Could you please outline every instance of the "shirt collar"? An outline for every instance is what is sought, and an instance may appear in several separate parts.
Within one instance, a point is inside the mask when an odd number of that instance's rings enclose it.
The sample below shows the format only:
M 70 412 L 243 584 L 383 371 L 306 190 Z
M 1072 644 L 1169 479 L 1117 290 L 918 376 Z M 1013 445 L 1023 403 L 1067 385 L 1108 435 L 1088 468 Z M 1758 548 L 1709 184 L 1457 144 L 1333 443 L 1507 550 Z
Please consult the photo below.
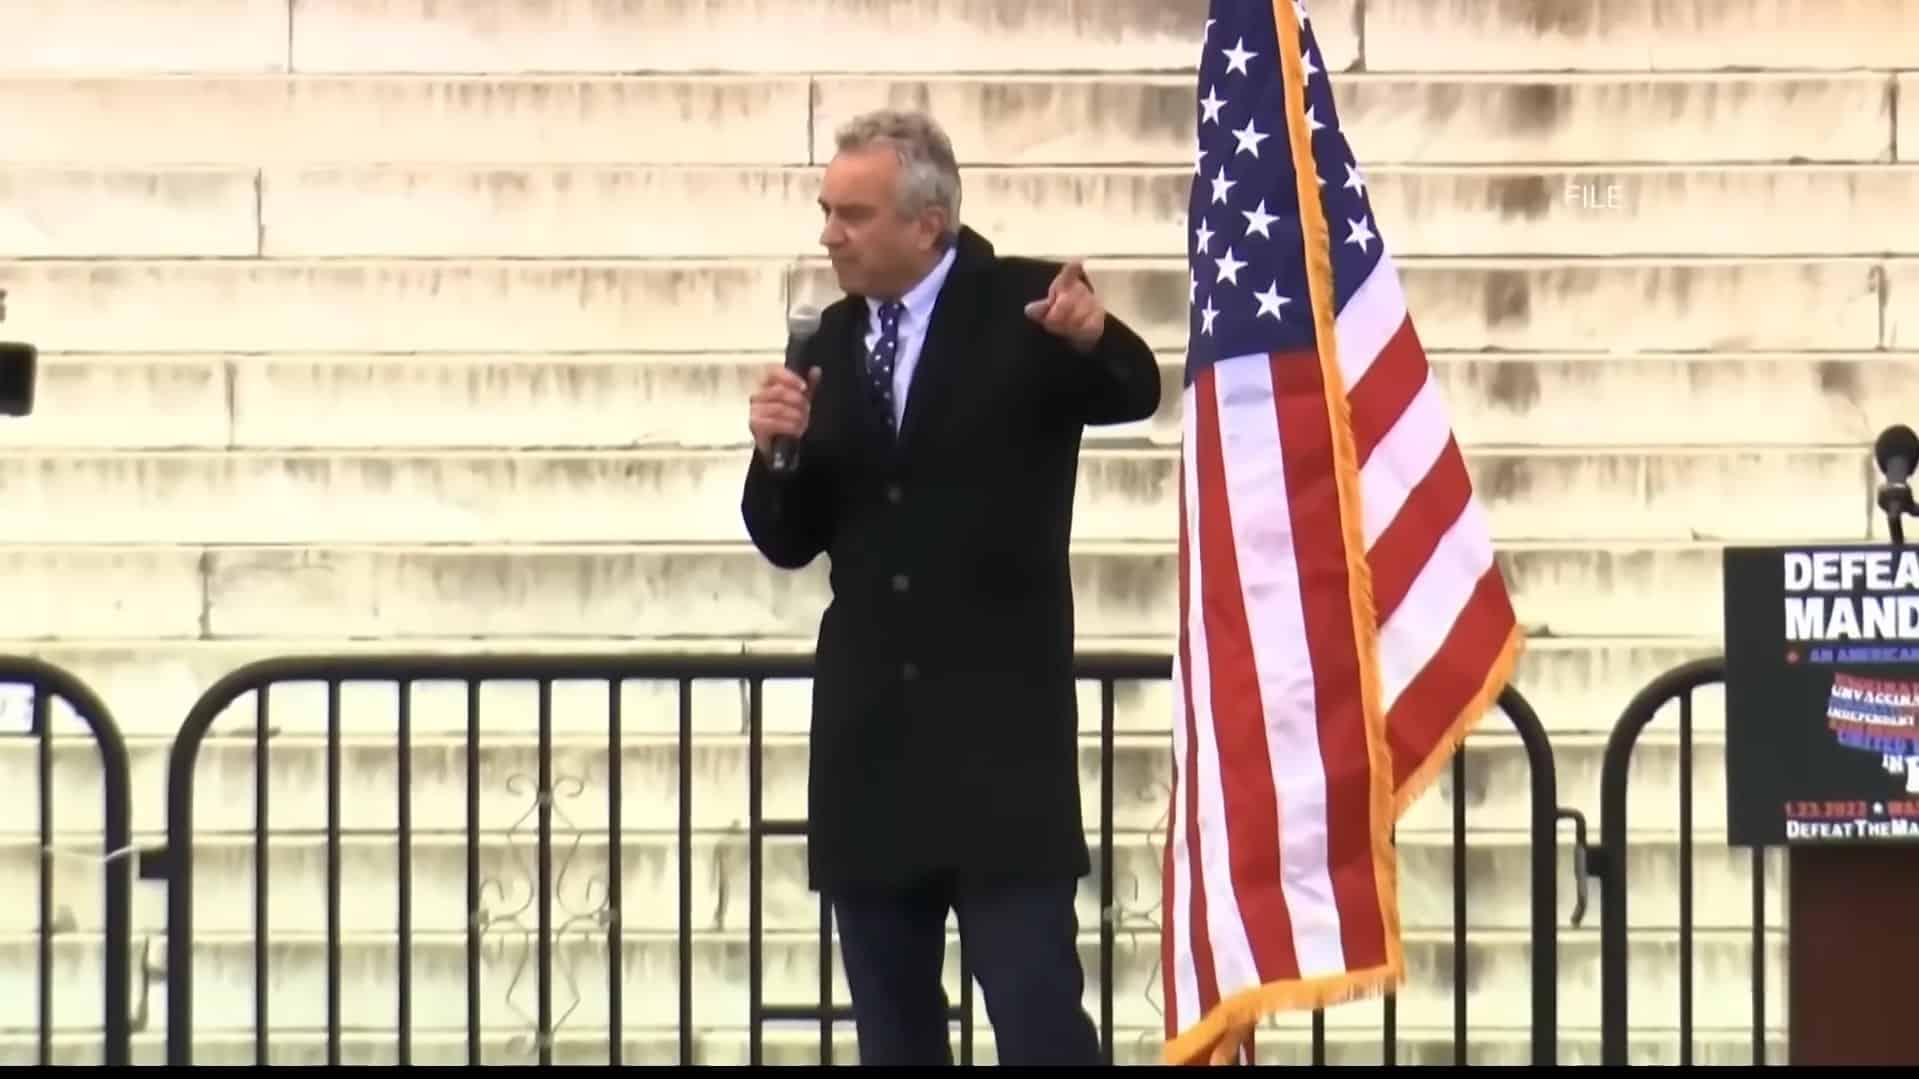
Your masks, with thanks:
M 957 245 L 950 246 L 942 258 L 929 273 L 900 298 L 906 310 L 906 317 L 917 325 L 926 325 L 930 318 L 930 314 L 944 281 L 956 259 Z M 868 297 L 867 304 L 870 313 L 876 320 L 883 301 Z

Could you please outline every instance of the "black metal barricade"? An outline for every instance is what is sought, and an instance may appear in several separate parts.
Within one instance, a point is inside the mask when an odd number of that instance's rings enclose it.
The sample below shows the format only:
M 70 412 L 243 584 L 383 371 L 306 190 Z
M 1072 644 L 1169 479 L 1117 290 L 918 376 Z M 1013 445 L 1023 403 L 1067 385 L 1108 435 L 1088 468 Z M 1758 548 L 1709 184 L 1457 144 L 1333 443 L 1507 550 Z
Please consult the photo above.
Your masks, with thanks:
M 36 659 L 0 656 L 0 730 L 33 742 L 36 807 L 30 811 L 16 801 L 13 808 L 20 818 L 32 811 L 36 820 L 37 898 L 35 984 L 36 1064 L 91 1063 L 125 1067 L 130 1063 L 131 999 L 131 807 L 128 753 L 120 731 L 100 698 L 70 672 Z M 64 936 L 78 954 L 87 948 L 85 928 L 56 924 L 57 860 L 98 867 L 101 905 L 99 991 L 100 1059 L 56 1059 L 56 998 L 69 993 L 83 997 L 87 992 L 77 970 L 66 972 L 71 983 L 59 977 L 77 954 L 64 962 L 56 955 Z M 81 790 L 87 785 L 81 769 L 69 769 L 62 753 L 56 754 L 56 703 L 64 703 L 96 750 L 101 800 L 98 847 L 88 849 L 63 836 L 57 829 L 55 788 L 64 781 Z
M 196 962 L 251 969 L 250 1000 L 224 984 L 221 1019 L 250 1018 L 249 1058 L 275 1060 L 272 1041 L 300 1023 L 273 1023 L 274 1009 L 300 1006 L 280 961 L 303 946 L 298 926 L 273 926 L 275 825 L 324 845 L 324 977 L 309 992 L 326 1063 L 354 1063 L 356 1036 L 403 1064 L 457 1056 L 463 1062 L 624 1063 L 642 1057 L 702 1062 L 695 1011 L 695 807 L 717 799 L 697 789 L 695 685 L 716 682 L 744 693 L 747 901 L 745 1063 L 766 1063 L 765 1027 L 773 1022 L 818 1025 L 820 1062 L 832 1061 L 834 1036 L 851 1011 L 834 1003 L 831 920 L 820 903 L 817 1001 L 766 1000 L 766 841 L 803 834 L 803 822 L 766 813 L 767 684 L 811 677 L 811 656 L 401 655 L 284 658 L 248 665 L 212 686 L 186 717 L 168 760 L 167 845 L 142 857 L 143 876 L 168 883 L 167 1058 L 175 1066 L 193 1063 L 197 1037 Z M 663 684 L 673 693 L 676 1001 L 674 1030 L 648 1049 L 633 1050 L 625 1013 L 631 982 L 628 923 L 647 909 L 625 895 L 624 826 L 631 812 L 665 812 L 662 790 L 630 788 L 624 763 L 633 733 L 621 701 L 628 682 Z M 1560 809 L 1547 730 L 1522 696 L 1510 688 L 1498 702 L 1519 736 L 1531 775 L 1529 804 L 1532 1063 L 1557 1062 L 1556 825 L 1574 812 Z M 1107 1059 L 1115 1057 L 1115 715 L 1118 684 L 1169 678 L 1166 657 L 1080 656 L 1077 677 L 1100 684 L 1098 1023 Z M 252 868 L 244 889 L 246 913 L 213 907 L 252 935 L 250 955 L 224 960 L 227 932 L 210 939 L 196 931 L 196 866 L 214 859 L 221 828 L 250 846 Z M 597 755 L 604 763 L 604 824 L 580 825 L 564 810 L 589 784 L 556 756 L 556 686 L 605 686 L 605 704 L 592 714 L 592 754 L 573 747 L 567 758 Z M 1466 1062 L 1468 1049 L 1467 810 L 1471 742 L 1452 762 L 1454 1059 Z M 416 1053 L 415 1029 L 449 1030 L 440 1020 L 461 1018 L 440 994 L 416 995 L 413 978 L 423 953 L 457 932 L 464 946 L 464 1022 L 453 1022 L 461 1042 Z M 415 841 L 451 831 L 462 838 L 465 885 L 459 921 L 415 896 Z M 483 956 L 500 947 L 501 925 L 518 935 L 521 951 L 507 990 L 533 999 L 514 1008 L 528 1029 L 503 1052 L 490 1039 Z M 515 748 L 497 749 L 504 729 L 481 713 L 484 688 L 497 683 L 530 684 L 537 690 L 531 766 L 509 768 Z M 348 906 L 356 923 L 378 907 L 393 920 L 375 934 L 392 988 L 392 1012 L 348 992 L 345 943 L 373 932 L 346 925 Z M 325 788 L 291 787 L 289 804 L 275 803 L 275 787 L 312 781 L 296 764 L 275 767 L 276 753 L 294 757 L 300 737 L 284 698 L 303 686 L 325 705 L 310 734 Z M 531 830 L 520 909 L 503 911 L 511 887 L 483 868 L 482 837 L 515 812 L 506 840 Z M 415 738 L 429 709 L 416 692 L 444 685 L 457 693 L 439 705 L 462 740 L 448 747 Z M 576 910 L 564 897 L 576 855 L 589 840 L 605 844 L 604 875 L 586 874 L 589 899 Z M 347 849 L 361 832 L 378 835 L 379 876 L 349 887 Z M 253 757 L 250 789 L 225 768 L 209 790 L 201 786 L 210 746 L 215 754 L 246 751 Z M 957 1008 L 963 1062 L 974 1058 L 974 1002 L 964 970 Z M 367 684 L 393 689 L 390 711 L 345 707 L 347 694 Z M 441 819 L 415 801 L 456 790 L 465 793 L 460 820 Z M 202 794 L 249 794 L 204 824 L 195 811 Z M 1390 1063 L 1398 1047 L 1394 1001 L 1383 1002 L 1382 1047 Z M 251 720 L 249 737 L 214 736 L 214 726 L 231 711 Z M 1328 1057 L 1324 1016 L 1313 1017 L 1312 1059 Z M 567 1027 L 602 1032 L 590 1050 Z M 378 806 L 391 806 L 390 823 L 366 824 Z M 515 804 L 500 808 L 501 772 Z M 728 904 L 723 878 L 713 885 L 720 908 Z M 601 984 L 576 971 L 589 967 L 605 971 Z M 577 731 L 584 711 L 574 708 L 566 722 Z M 416 928 L 424 916 L 449 929 Z M 724 823 L 697 831 L 732 835 Z
M 1630 769 L 1641 735 L 1668 704 L 1677 703 L 1678 1007 L 1679 1064 L 1694 1063 L 1695 840 L 1693 783 L 1694 769 L 1694 692 L 1709 685 L 1724 684 L 1724 657 L 1709 657 L 1675 667 L 1651 681 L 1629 702 L 1613 729 L 1606 748 L 1601 779 L 1601 844 L 1587 855 L 1587 870 L 1601 881 L 1601 961 L 1602 1061 L 1607 1067 L 1629 1064 L 1630 1009 L 1628 901 L 1631 897 L 1628 807 Z M 1750 851 L 1752 1063 L 1764 1065 L 1767 1056 L 1766 991 L 1766 850 Z

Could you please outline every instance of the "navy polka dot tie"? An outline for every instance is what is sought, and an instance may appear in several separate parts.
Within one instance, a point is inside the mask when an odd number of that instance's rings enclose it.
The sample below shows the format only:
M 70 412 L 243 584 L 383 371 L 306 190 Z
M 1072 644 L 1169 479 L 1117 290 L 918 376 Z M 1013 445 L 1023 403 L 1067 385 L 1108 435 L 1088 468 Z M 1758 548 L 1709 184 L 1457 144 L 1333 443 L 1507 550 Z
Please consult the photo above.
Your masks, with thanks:
M 881 333 L 869 358 L 868 373 L 872 396 L 884 419 L 889 433 L 895 433 L 893 381 L 898 356 L 900 316 L 903 312 L 903 305 L 896 301 L 882 303 L 879 309 Z

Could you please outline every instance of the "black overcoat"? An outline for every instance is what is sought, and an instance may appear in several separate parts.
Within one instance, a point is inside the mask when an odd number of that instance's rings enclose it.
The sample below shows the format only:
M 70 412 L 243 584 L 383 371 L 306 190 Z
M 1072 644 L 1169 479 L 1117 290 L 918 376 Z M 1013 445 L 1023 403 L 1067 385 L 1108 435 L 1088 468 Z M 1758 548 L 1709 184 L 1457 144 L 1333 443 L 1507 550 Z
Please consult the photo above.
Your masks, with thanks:
M 1083 876 L 1090 869 L 1080 796 L 1069 546 L 1082 428 L 1149 418 L 1161 402 L 1160 379 L 1153 352 L 1136 332 L 1109 314 L 1098 350 L 1083 355 L 1024 315 L 1024 304 L 1045 297 L 1059 263 L 997 256 L 987 240 L 963 228 L 955 260 L 934 307 L 897 440 L 890 436 L 862 378 L 868 305 L 851 295 L 825 308 L 807 360 L 823 371 L 796 473 L 772 475 L 756 452 L 748 466 L 741 503 L 745 526 L 758 550 L 776 567 L 795 570 L 826 554 L 832 596 L 819 625 L 812 699 L 808 801 L 808 877 L 814 890 L 902 885 L 941 871 L 976 878 Z

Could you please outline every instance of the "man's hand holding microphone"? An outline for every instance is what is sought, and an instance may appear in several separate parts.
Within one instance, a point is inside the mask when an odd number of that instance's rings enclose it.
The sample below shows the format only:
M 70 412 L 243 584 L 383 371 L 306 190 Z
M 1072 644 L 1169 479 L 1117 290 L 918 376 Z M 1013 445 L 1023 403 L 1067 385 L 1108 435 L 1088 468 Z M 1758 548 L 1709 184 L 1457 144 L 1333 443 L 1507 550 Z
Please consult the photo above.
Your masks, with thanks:
M 766 372 L 750 400 L 749 428 L 759 454 L 778 471 L 789 471 L 794 462 L 786 456 L 804 434 L 809 424 L 811 399 L 820 382 L 821 372 L 817 366 L 809 370 L 806 380 L 784 367 L 775 367 Z
M 811 400 L 822 378 L 818 366 L 806 367 L 805 352 L 820 323 L 821 312 L 810 304 L 794 308 L 787 316 L 788 336 L 784 366 L 767 371 L 749 402 L 749 426 L 757 451 L 773 473 L 789 474 L 798 468 L 799 443 L 809 424 Z

